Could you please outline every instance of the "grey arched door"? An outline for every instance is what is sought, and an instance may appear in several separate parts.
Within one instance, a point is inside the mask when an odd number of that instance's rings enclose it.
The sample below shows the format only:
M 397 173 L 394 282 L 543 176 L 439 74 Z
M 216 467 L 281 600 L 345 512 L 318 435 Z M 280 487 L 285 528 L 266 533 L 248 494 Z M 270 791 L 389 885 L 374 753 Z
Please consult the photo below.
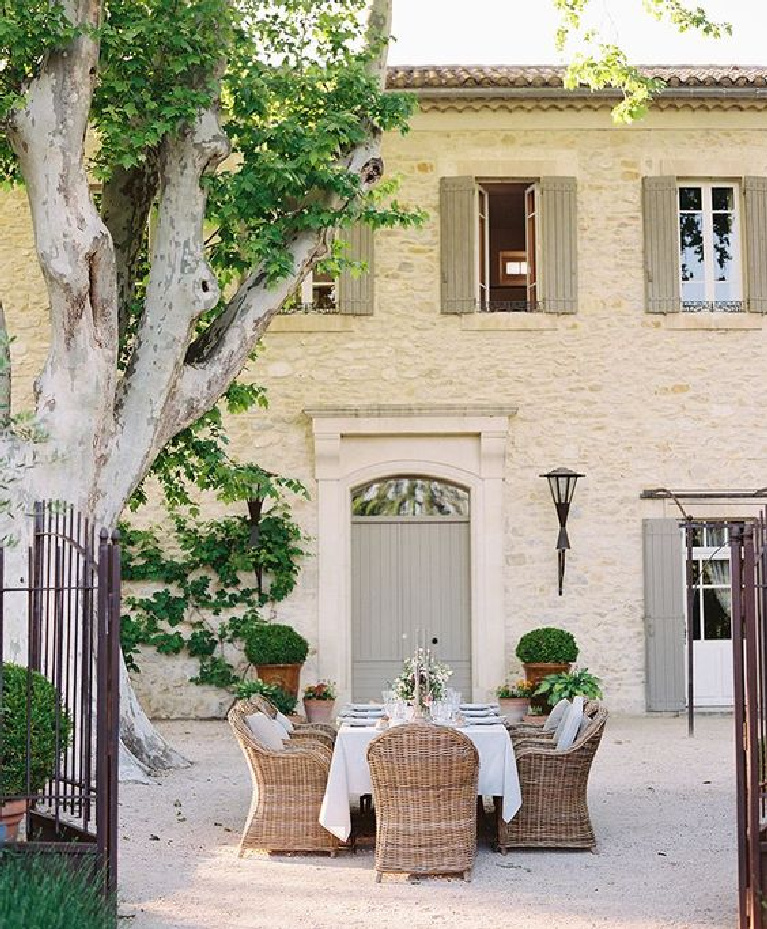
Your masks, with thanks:
M 413 653 L 418 629 L 437 656 L 454 670 L 449 684 L 462 692 L 466 700 L 471 697 L 470 534 L 469 491 L 456 485 L 421 476 L 400 476 L 374 481 L 352 491 L 351 561 L 352 687 L 354 700 L 380 699 L 381 690 L 400 672 L 403 658 Z

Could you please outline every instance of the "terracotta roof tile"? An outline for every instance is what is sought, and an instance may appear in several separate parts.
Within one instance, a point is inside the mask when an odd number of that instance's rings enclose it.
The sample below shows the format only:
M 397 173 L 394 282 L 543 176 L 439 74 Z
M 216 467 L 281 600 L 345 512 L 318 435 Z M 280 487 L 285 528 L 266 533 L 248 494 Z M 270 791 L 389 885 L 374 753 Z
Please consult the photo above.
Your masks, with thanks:
M 563 88 L 564 67 L 543 65 L 539 66 L 517 66 L 507 65 L 485 66 L 449 65 L 425 65 L 421 66 L 394 66 L 389 68 L 387 86 L 391 89 L 416 90 L 445 90 L 454 89 L 459 92 L 490 89 L 499 90 L 507 88 L 536 90 L 536 88 L 561 89 L 564 95 L 570 93 Z M 668 65 L 664 66 L 642 66 L 641 70 L 649 76 L 660 78 L 667 82 L 667 91 L 682 87 L 688 92 L 697 88 L 764 88 L 767 84 L 767 66 Z

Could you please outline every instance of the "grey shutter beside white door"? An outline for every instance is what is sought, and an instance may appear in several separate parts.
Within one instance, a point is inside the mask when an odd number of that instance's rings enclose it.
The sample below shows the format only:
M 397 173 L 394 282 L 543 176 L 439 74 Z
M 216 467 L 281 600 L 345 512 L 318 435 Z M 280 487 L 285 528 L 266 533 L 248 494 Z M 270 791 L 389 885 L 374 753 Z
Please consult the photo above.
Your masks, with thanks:
M 372 315 L 374 296 L 374 244 L 372 227 L 366 223 L 357 223 L 340 231 L 338 235 L 349 243 L 348 256 L 354 262 L 364 262 L 368 269 L 355 275 L 348 268 L 342 271 L 338 280 L 338 296 L 337 303 L 339 313 L 345 315 Z
M 680 311 L 680 273 L 678 199 L 676 177 L 672 176 L 643 177 L 642 186 L 642 197 L 645 281 L 646 289 L 646 311 L 652 313 L 672 313 Z
M 478 225 L 476 183 L 473 176 L 457 176 L 440 178 L 440 262 L 441 284 L 441 312 L 445 314 L 461 314 L 473 312 L 476 308 L 478 281 L 478 256 L 477 245 Z
M 767 177 L 744 177 L 743 183 L 744 197 L 744 232 L 746 265 L 744 278 L 747 309 L 752 312 L 767 313 Z
M 649 711 L 678 711 L 684 709 L 686 701 L 685 664 L 684 561 L 684 547 L 678 519 L 645 519 L 643 526 L 644 614 L 646 649 L 646 706 Z
M 542 177 L 539 183 L 540 201 L 537 207 L 538 224 L 537 235 L 540 239 L 542 267 L 539 272 L 539 301 L 543 310 L 554 313 L 575 313 L 577 309 L 577 186 L 576 177 Z

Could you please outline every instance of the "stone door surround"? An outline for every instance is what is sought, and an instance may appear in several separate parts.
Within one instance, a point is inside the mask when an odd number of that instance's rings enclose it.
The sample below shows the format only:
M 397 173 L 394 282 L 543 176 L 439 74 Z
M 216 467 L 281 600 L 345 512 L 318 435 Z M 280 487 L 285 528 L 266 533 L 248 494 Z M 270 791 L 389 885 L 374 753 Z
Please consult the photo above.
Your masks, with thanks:
M 471 606 L 473 699 L 483 700 L 504 677 L 505 618 L 503 572 L 504 555 L 503 482 L 509 419 L 517 412 L 514 406 L 489 404 L 382 405 L 306 408 L 305 412 L 311 419 L 314 438 L 318 517 L 318 675 L 336 681 L 341 701 L 348 699 L 351 691 L 351 587 L 350 566 L 351 492 L 354 487 L 376 479 L 397 475 L 428 475 L 468 487 L 471 497 Z

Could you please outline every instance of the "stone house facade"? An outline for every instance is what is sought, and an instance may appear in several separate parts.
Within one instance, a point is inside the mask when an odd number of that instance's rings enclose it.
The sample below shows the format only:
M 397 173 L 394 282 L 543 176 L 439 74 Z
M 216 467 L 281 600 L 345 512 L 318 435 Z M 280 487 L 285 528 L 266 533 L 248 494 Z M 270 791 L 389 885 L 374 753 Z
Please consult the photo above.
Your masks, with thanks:
M 374 697 L 419 636 L 454 666 L 461 691 L 482 700 L 518 666 L 513 650 L 521 634 L 537 625 L 563 626 L 576 635 L 580 664 L 601 677 L 610 707 L 631 712 L 684 707 L 685 598 L 680 506 L 693 517 L 721 520 L 754 516 L 761 499 L 726 494 L 763 489 L 767 352 L 767 69 L 657 68 L 669 82 L 646 120 L 628 127 L 611 123 L 612 94 L 565 90 L 558 68 L 392 68 L 389 85 L 418 93 L 421 105 L 408 134 L 384 140 L 386 171 L 401 176 L 399 199 L 427 211 L 422 227 L 343 233 L 370 270 L 358 278 L 304 283 L 304 307 L 274 319 L 250 376 L 267 388 L 271 408 L 231 419 L 232 450 L 273 470 L 303 480 L 311 495 L 294 510 L 311 548 L 296 590 L 276 614 L 303 632 L 314 646 L 303 677 L 334 679 L 343 697 Z M 730 703 L 726 526 L 695 537 L 701 577 L 693 620 L 698 703 L 712 706 Z M 41 354 L 37 330 L 45 293 L 27 271 L 33 257 L 22 199 L 3 200 L 0 291 L 16 341 L 14 361 L 31 373 Z M 570 538 L 562 596 L 558 595 L 556 514 L 543 473 L 560 465 L 581 472 L 567 524 Z M 183 714 L 182 705 L 149 693 L 163 675 L 148 673 L 139 688 L 156 714 Z M 185 706 L 205 715 L 211 706 L 185 697 Z

